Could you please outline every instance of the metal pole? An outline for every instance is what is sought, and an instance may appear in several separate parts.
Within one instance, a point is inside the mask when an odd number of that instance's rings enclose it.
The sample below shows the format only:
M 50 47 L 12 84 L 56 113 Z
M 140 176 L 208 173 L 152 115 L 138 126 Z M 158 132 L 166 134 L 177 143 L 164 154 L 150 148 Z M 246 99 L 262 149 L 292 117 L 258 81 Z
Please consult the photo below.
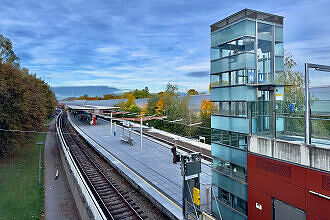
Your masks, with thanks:
M 131 138 L 131 129 L 130 120 L 128 123 L 129 136 L 128 140 L 132 139 Z
M 111 119 L 110 127 L 111 129 L 111 136 L 112 134 L 112 129 L 113 131 L 112 126 L 113 126 L 112 123 L 112 111 L 111 113 L 111 117 L 110 115 Z
M 310 145 L 311 144 L 310 129 L 310 104 L 309 87 L 309 67 L 308 63 L 305 63 L 305 143 L 306 145 Z
M 122 120 L 122 135 L 124 135 L 124 120 Z
M 248 106 L 250 106 L 250 108 L 248 108 L 248 112 L 249 124 L 249 135 L 252 135 L 252 107 L 253 103 L 252 102 L 248 102 Z
M 273 138 L 276 138 L 276 111 L 274 108 L 273 113 L 273 117 L 272 115 L 273 119 L 272 122 L 273 120 L 273 127 L 272 125 L 273 129 Z
M 41 146 L 39 143 L 39 176 L 38 181 L 40 187 L 41 177 Z
M 142 137 L 143 139 L 142 134 L 143 136 L 142 129 L 142 121 L 143 121 L 141 116 L 140 121 L 140 151 L 142 151 Z

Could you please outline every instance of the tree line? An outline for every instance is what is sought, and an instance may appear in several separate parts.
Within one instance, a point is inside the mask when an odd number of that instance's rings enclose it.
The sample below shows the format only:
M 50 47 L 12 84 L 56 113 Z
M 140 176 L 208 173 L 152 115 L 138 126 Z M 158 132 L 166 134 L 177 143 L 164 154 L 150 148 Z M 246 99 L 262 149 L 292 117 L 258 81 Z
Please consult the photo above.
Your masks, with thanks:
M 145 88 L 141 90 L 137 89 L 131 91 L 116 95 L 117 94 L 105 94 L 102 96 L 89 96 L 86 94 L 82 96 L 76 97 L 71 97 L 61 100 L 64 101 L 83 100 L 103 100 L 122 99 L 126 99 L 130 96 L 133 95 L 136 99 L 147 98 L 151 98 L 157 96 L 157 94 L 153 94 L 149 92 L 149 88 L 147 87 L 145 87 Z M 191 95 L 198 95 L 199 93 L 194 89 L 189 89 L 188 94 Z
M 42 131 L 46 122 L 47 117 L 50 117 L 54 112 L 56 104 L 55 94 L 50 90 L 50 86 L 42 80 L 36 77 L 36 74 L 31 74 L 28 69 L 20 67 L 19 60 L 12 48 L 12 44 L 10 40 L 2 35 L 0 35 L 0 118 L 0 157 L 4 155 L 13 153 L 15 149 L 22 147 L 32 137 L 33 133 L 19 132 L 12 132 L 13 130 L 28 131 Z

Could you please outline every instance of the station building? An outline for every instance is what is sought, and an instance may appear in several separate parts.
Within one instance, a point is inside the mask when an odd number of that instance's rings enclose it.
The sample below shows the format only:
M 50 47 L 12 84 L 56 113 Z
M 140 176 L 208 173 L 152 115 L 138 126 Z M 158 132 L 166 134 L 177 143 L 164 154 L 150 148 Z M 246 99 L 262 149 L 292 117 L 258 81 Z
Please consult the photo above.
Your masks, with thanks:
M 288 105 L 285 101 L 284 92 L 284 80 L 283 17 L 249 9 L 245 9 L 211 25 L 211 68 L 210 75 L 212 110 L 211 122 L 212 134 L 212 213 L 216 216 L 225 220 L 269 220 L 310 219 L 317 220 L 330 219 L 330 145 L 323 141 L 315 142 L 311 145 L 306 145 L 292 130 L 290 124 L 299 124 L 303 119 L 296 123 L 291 115 L 285 113 Z

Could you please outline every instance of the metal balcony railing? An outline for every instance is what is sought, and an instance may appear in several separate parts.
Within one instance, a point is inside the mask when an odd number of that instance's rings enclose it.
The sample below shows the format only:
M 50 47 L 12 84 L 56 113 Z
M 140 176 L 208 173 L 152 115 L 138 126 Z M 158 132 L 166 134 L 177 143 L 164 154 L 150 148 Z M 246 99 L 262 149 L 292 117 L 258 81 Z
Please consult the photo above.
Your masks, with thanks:
M 305 106 L 304 102 L 298 102 L 294 103 L 286 101 L 256 101 L 248 103 L 248 113 L 250 121 L 250 134 L 282 139 L 290 141 L 304 141 L 305 131 Z M 311 113 L 310 115 L 312 144 L 330 145 L 330 100 L 316 100 L 311 102 Z

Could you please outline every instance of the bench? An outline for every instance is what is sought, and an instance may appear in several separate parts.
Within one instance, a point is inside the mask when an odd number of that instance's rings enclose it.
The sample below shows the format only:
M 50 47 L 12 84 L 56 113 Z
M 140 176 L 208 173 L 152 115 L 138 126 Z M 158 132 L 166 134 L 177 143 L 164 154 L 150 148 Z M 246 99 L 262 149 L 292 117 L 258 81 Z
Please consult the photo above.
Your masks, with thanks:
M 133 139 L 128 136 L 124 135 L 121 135 L 121 141 L 124 142 L 129 143 L 127 144 L 132 145 L 133 143 Z

